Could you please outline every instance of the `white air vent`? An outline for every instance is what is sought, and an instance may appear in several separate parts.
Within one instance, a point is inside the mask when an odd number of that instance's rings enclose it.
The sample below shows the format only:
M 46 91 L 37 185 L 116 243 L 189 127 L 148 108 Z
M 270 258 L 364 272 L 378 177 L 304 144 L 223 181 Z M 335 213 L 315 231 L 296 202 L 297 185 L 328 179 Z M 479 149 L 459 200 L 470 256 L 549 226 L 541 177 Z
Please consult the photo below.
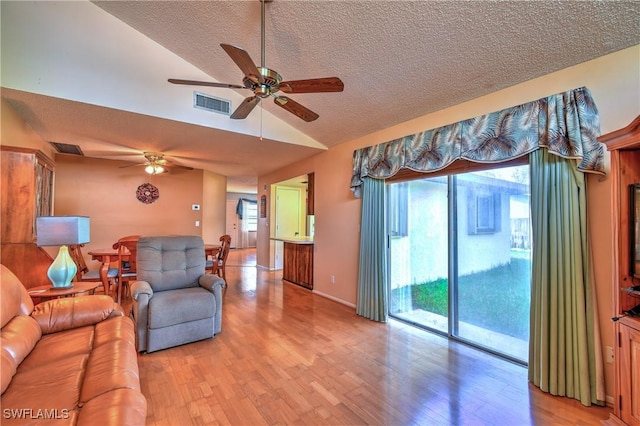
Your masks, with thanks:
M 231 114 L 231 101 L 206 95 L 202 93 L 194 92 L 194 107 L 196 108 L 214 112 L 229 115 Z

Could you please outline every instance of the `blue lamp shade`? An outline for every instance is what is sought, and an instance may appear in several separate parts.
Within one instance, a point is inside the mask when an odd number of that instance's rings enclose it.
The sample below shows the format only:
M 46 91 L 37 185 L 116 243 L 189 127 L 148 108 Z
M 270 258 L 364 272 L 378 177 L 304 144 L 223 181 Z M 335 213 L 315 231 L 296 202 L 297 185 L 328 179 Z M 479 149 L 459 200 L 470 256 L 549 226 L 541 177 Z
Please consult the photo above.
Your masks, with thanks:
M 55 288 L 67 288 L 72 286 L 71 282 L 77 271 L 77 266 L 69 254 L 67 245 L 84 244 L 90 242 L 90 224 L 89 217 L 79 216 L 50 216 L 46 217 L 36 217 L 36 224 L 37 246 L 60 246 L 58 254 L 51 265 L 47 273 L 48 276 Z

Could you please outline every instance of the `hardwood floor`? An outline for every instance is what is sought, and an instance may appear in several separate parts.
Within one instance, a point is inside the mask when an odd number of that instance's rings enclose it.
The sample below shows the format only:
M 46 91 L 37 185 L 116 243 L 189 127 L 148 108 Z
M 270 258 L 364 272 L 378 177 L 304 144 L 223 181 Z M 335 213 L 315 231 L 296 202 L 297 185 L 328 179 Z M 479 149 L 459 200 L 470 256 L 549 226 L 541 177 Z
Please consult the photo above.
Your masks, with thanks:
M 258 270 L 253 266 L 227 266 L 228 287 L 224 296 L 222 333 L 212 339 L 139 356 L 142 390 L 148 401 L 147 425 L 227 424 L 242 425 L 280 424 L 464 425 L 596 425 L 609 416 L 609 410 L 601 407 L 583 407 L 578 401 L 546 395 L 528 384 L 525 368 L 429 333 L 392 321 L 383 325 L 357 316 L 353 309 L 313 294 L 308 290 L 281 281 L 281 273 Z M 233 250 L 228 265 L 256 264 L 251 250 Z

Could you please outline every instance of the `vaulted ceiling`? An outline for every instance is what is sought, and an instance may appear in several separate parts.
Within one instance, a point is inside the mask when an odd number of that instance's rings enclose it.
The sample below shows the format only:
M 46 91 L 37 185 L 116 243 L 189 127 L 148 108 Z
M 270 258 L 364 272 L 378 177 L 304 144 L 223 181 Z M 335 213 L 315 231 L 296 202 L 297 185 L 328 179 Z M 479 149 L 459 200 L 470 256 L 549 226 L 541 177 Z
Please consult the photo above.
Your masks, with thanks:
M 261 2 L 255 1 L 89 1 L 1 2 L 1 95 L 44 140 L 79 145 L 86 156 L 138 162 L 144 162 L 143 151 L 162 151 L 177 163 L 229 176 L 229 190 L 250 190 L 259 176 L 346 141 L 640 43 L 640 1 L 294 1 L 274 0 L 266 4 L 265 65 L 289 80 L 339 76 L 345 84 L 344 92 L 287 95 L 319 115 L 314 122 L 306 122 L 265 99 L 243 121 L 193 107 L 194 91 L 230 101 L 234 110 L 250 92 L 236 89 L 171 85 L 166 80 L 172 78 L 242 84 L 243 73 L 220 46 L 220 42 L 242 47 L 259 66 L 261 55 Z

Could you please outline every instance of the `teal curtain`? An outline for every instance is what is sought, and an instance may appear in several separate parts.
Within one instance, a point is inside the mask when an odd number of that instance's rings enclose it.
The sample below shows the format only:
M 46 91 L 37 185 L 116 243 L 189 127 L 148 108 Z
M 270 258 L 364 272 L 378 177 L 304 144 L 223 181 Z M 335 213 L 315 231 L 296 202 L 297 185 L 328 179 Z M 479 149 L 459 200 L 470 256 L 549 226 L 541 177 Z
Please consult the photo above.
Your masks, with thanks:
M 529 362 L 529 380 L 543 391 L 556 395 L 575 398 L 585 405 L 604 404 L 604 384 L 594 284 L 592 278 L 586 214 L 586 180 L 584 174 L 577 169 L 576 162 L 551 154 L 547 149 L 540 149 L 530 154 L 532 227 L 534 244 L 533 258 Z
M 385 189 L 385 180 L 366 177 L 363 180 L 359 263 L 358 292 L 356 308 L 357 314 L 375 321 L 386 322 L 388 318 L 388 296 L 385 286 L 386 267 L 385 254 L 385 217 L 384 213 L 385 205 L 384 199 Z

